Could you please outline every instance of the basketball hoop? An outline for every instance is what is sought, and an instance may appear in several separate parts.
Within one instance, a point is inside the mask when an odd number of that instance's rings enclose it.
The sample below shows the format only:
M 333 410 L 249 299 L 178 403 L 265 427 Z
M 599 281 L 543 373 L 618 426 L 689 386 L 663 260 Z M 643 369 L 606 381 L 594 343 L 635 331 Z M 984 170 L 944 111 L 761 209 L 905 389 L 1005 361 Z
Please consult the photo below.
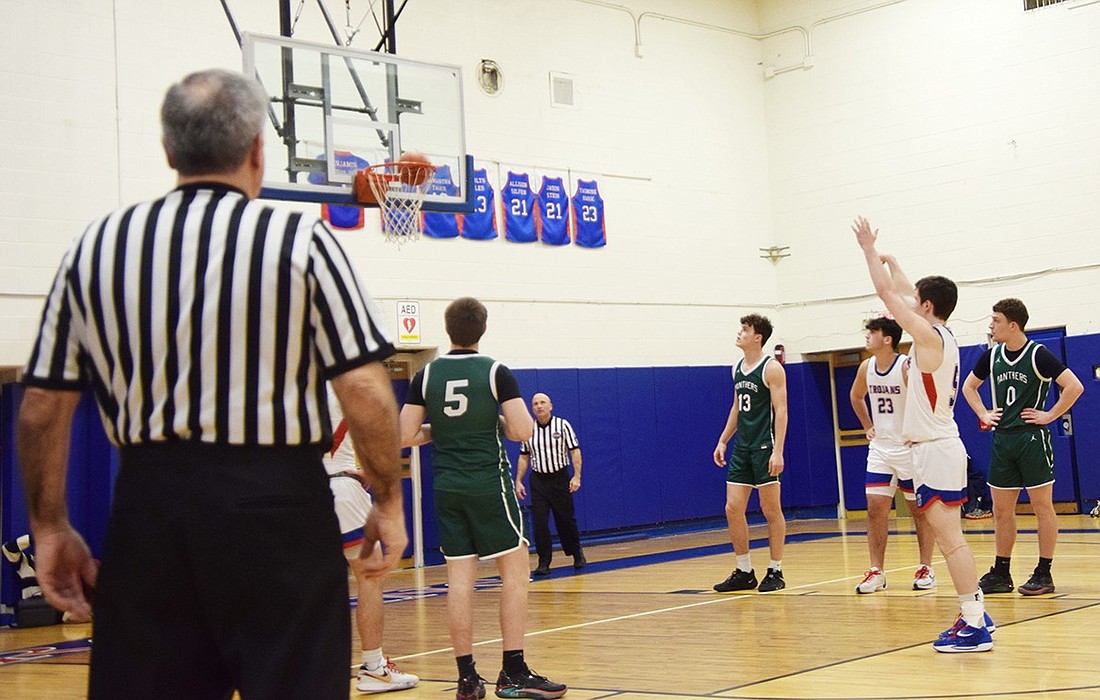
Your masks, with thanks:
M 382 163 L 365 168 L 356 173 L 354 189 L 357 200 L 362 203 L 377 205 L 382 212 L 382 231 L 387 241 L 401 245 L 408 241 L 419 239 L 422 233 L 421 209 L 427 189 L 434 176 L 435 167 L 424 159 Z

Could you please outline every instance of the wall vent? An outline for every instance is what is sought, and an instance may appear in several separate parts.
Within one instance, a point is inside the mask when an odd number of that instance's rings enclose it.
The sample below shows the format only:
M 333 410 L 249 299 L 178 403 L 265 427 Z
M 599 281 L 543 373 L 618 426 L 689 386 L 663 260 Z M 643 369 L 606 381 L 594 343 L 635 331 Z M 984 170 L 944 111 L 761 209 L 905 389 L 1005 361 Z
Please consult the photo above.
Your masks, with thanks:
M 551 72 L 549 75 L 550 81 L 550 88 L 551 106 L 573 108 L 576 106 L 575 100 L 574 81 L 572 76 L 567 74 Z
M 1025 11 L 1033 10 L 1065 2 L 1067 0 L 1024 0 L 1024 7 Z

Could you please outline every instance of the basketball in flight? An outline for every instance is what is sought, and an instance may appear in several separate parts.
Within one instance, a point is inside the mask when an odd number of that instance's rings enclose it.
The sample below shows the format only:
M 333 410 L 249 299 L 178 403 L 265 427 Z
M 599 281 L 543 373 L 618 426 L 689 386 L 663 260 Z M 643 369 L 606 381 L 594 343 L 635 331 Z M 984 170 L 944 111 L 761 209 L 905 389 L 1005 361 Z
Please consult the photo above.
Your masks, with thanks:
M 417 186 L 424 184 L 432 175 L 434 168 L 427 156 L 418 151 L 407 151 L 402 154 L 398 167 L 399 178 L 403 184 Z

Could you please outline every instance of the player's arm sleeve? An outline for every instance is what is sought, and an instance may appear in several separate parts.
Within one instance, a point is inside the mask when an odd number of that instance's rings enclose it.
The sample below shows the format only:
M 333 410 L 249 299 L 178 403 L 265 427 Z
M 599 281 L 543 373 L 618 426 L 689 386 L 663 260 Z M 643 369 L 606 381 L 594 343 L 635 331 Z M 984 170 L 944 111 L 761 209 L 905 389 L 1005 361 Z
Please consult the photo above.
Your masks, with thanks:
M 395 352 L 391 336 L 380 324 L 380 311 L 362 286 L 344 251 L 329 229 L 319 220 L 313 225 L 307 273 L 311 301 L 310 320 L 315 328 L 315 347 L 321 359 L 326 378 L 330 379 L 356 367 L 387 358 Z
M 502 404 L 506 401 L 517 398 L 521 398 L 518 381 L 510 369 L 503 365 L 497 365 L 496 376 L 497 397 L 498 403 Z
M 973 375 L 979 380 L 984 382 L 989 376 L 990 372 L 992 349 L 986 349 L 976 362 L 972 370 Z
M 1053 380 L 1058 378 L 1067 368 L 1065 364 L 1060 360 L 1044 345 L 1040 345 L 1037 350 L 1035 356 L 1035 365 L 1041 377 Z
M 422 369 L 415 375 L 409 385 L 406 395 L 404 403 L 419 406 L 426 406 L 425 400 L 423 394 L 423 386 L 424 370 Z

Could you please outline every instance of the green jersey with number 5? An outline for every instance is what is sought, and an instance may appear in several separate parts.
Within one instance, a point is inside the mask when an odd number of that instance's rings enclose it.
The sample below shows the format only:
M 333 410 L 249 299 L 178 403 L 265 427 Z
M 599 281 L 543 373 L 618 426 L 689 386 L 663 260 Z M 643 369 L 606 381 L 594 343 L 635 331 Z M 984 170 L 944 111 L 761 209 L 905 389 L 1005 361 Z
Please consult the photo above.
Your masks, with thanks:
M 744 360 L 739 361 L 734 370 L 735 399 L 738 407 L 737 427 L 735 435 L 735 449 L 746 450 L 758 450 L 772 447 L 774 439 L 773 430 L 773 415 L 770 390 L 766 385 L 764 375 L 768 363 L 775 360 L 769 355 L 765 355 L 757 366 L 746 372 L 744 368 Z
M 496 378 L 500 362 L 482 354 L 449 354 L 434 360 L 424 369 L 421 389 L 428 423 L 431 427 L 433 453 L 434 489 L 451 492 L 471 492 L 498 491 L 511 485 L 510 464 L 503 443 Z

